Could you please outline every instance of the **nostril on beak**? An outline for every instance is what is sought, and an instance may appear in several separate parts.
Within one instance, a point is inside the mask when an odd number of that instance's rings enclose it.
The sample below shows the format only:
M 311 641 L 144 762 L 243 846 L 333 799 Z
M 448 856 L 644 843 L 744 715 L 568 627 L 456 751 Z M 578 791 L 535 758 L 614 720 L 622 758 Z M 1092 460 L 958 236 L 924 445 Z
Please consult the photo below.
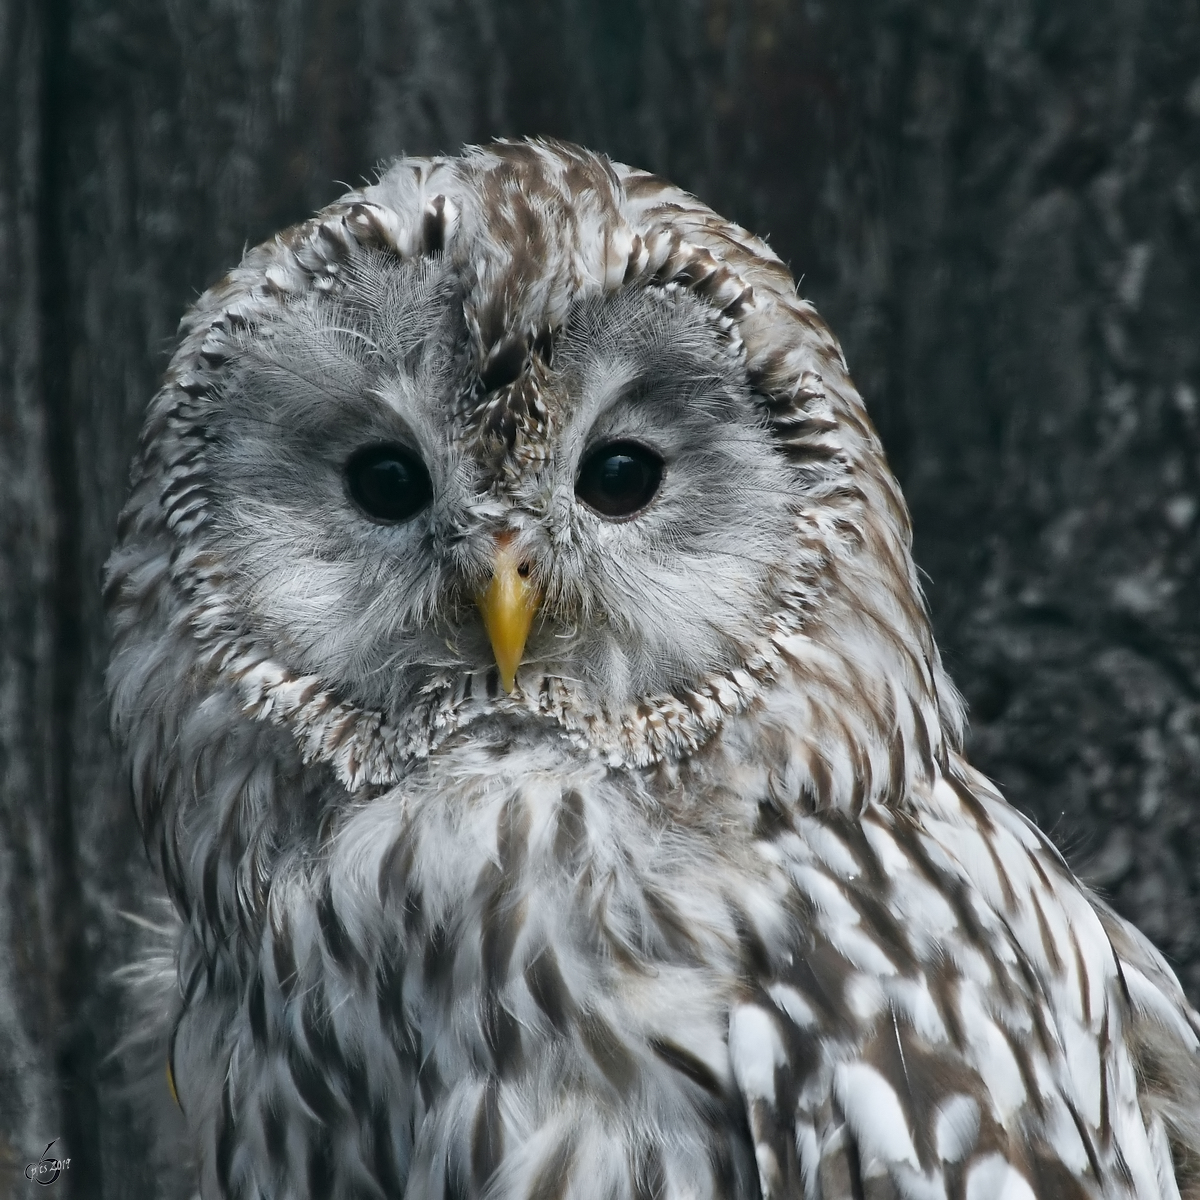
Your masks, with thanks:
M 522 578 L 528 578 L 531 571 L 531 565 L 527 560 L 518 565 L 517 570 L 517 574 Z

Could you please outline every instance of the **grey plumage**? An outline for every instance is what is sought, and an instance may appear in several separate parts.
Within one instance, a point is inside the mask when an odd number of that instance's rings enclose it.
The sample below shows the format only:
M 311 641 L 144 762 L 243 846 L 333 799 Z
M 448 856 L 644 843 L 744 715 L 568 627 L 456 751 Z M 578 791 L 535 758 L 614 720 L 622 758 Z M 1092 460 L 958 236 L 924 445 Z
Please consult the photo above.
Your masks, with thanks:
M 180 347 L 150 411 L 107 587 L 116 640 L 109 679 L 115 728 L 128 753 L 138 811 L 181 920 L 174 1070 L 207 1196 L 601 1197 L 1200 1196 L 1200 1022 L 1149 943 L 1084 892 L 1054 849 L 961 758 L 962 708 L 937 656 L 910 555 L 907 513 L 836 343 L 764 244 L 665 182 L 563 144 L 503 143 L 453 159 L 399 161 L 379 182 L 257 249 L 185 317 Z M 507 546 L 542 599 L 511 694 L 503 686 L 476 603 Z M 412 520 L 371 520 L 347 491 L 347 462 L 371 445 L 396 445 L 425 464 L 431 499 Z M 581 464 L 607 444 L 649 446 L 665 466 L 654 499 L 627 519 L 608 519 L 577 496 Z

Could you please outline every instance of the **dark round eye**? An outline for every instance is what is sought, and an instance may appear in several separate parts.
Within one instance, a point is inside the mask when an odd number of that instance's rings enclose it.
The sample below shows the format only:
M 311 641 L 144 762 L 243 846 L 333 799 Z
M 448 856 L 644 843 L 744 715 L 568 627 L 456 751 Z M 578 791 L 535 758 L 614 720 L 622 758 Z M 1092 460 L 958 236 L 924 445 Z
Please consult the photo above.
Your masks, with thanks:
M 645 507 L 656 494 L 663 476 L 664 461 L 650 449 L 632 442 L 616 442 L 605 445 L 591 454 L 583 463 L 576 482 L 576 493 L 579 498 L 602 515 L 611 518 L 623 518 L 633 515 Z
M 427 469 L 414 451 L 400 445 L 385 444 L 365 447 L 355 452 L 345 464 L 345 477 L 349 493 L 354 502 L 364 513 L 381 522 L 396 523 L 408 520 L 428 505 L 432 497 L 432 485 Z

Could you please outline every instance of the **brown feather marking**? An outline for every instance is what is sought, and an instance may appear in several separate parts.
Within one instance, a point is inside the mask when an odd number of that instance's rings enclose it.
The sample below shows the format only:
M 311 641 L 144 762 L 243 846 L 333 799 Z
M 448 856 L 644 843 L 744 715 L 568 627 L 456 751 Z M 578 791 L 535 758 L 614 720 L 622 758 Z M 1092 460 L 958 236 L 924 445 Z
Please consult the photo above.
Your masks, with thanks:
M 814 939 L 812 943 L 797 950 L 788 969 L 782 973 L 782 978 L 797 988 L 803 996 L 819 1008 L 824 1019 L 824 1027 L 831 1032 L 850 1032 L 851 1024 L 844 998 L 845 982 L 854 973 L 851 965 L 823 939 Z
M 544 1160 L 529 1189 L 528 1200 L 562 1200 L 566 1193 L 571 1180 L 571 1168 L 574 1155 L 574 1147 L 571 1138 L 564 1138 Z
M 423 965 L 427 985 L 433 990 L 443 990 L 448 984 L 453 972 L 453 968 L 458 946 L 447 925 L 443 922 L 436 922 L 427 931 Z
M 857 1145 L 843 1121 L 839 1131 L 825 1142 L 818 1171 L 822 1200 L 865 1200 Z
M 444 250 L 445 228 L 445 214 L 446 198 L 443 194 L 434 197 L 423 214 L 421 248 L 423 253 L 431 255 L 440 253 Z
M 818 810 L 828 810 L 834 806 L 834 792 L 832 771 L 822 754 L 815 748 L 809 747 L 807 758 Z
M 235 1147 L 235 1125 L 231 1094 L 232 1084 L 231 1071 L 226 1070 L 221 1095 L 220 1113 L 217 1120 L 215 1166 L 218 1189 L 223 1197 L 232 1197 L 240 1192 L 240 1187 L 236 1193 L 231 1188 L 231 1174 L 232 1160 Z
M 268 1160 L 274 1170 L 282 1176 L 286 1173 L 288 1164 L 287 1143 L 287 1122 L 283 1107 L 278 1102 L 276 1096 L 271 1094 L 260 1104 L 260 1114 Z
M 651 1143 L 642 1143 L 635 1147 L 630 1165 L 632 1200 L 664 1200 L 666 1193 L 666 1179 L 659 1148 Z
M 296 1041 L 289 1041 L 286 1045 L 286 1061 L 292 1081 L 299 1096 L 321 1123 L 327 1126 L 336 1126 L 342 1117 L 341 1106 L 329 1083 L 330 1073 L 323 1064 L 317 1065 L 307 1048 Z M 307 1004 L 301 1014 L 301 1023 L 307 1036 L 315 1033 L 313 1014 L 305 1011 Z
M 336 912 L 333 898 L 331 881 L 327 876 L 316 906 L 317 922 L 323 944 L 336 964 L 349 974 L 353 975 L 361 981 L 365 978 L 366 963 L 358 954 L 345 928 Z
M 337 1174 L 335 1158 L 329 1128 L 318 1127 L 309 1131 L 307 1141 L 307 1183 L 309 1196 L 329 1196 L 333 1194 Z
M 381 1026 L 389 1032 L 398 1054 L 416 1056 L 416 1036 L 404 1011 L 403 996 L 404 969 L 402 960 L 386 954 L 380 957 L 375 969 L 374 989 Z
M 854 882 L 846 885 L 847 896 L 865 920 L 870 929 L 872 939 L 889 960 L 895 964 L 902 972 L 911 973 L 918 969 L 918 961 L 902 924 L 889 907 L 886 892 L 882 895 L 871 887 Z
M 1109 1085 L 1109 1059 L 1111 1048 L 1110 1039 L 1109 1014 L 1106 1008 L 1101 1029 L 1098 1050 L 1101 1066 L 1100 1117 L 1098 1131 L 1102 1146 L 1107 1150 L 1111 1147 L 1112 1138 L 1111 1109 L 1111 1099 Z
M 1031 1147 L 1027 1165 L 1034 1194 L 1039 1197 L 1052 1197 L 1056 1200 L 1087 1200 L 1094 1195 L 1063 1163 L 1056 1153 L 1048 1147 L 1039 1144 Z M 1085 1146 L 1089 1146 L 1089 1157 L 1091 1157 L 1090 1145 L 1085 1139 Z M 1103 1186 L 1103 1177 L 1097 1176 L 1098 1180 Z
M 559 863 L 570 868 L 577 868 L 587 844 L 587 828 L 583 797 L 576 789 L 570 789 L 564 793 L 556 815 L 556 826 L 553 845 L 555 855 Z
M 1031 892 L 1029 898 L 1032 904 L 1036 917 L 1040 939 L 1047 962 L 1052 972 L 1060 975 L 1064 969 L 1064 965 L 1039 897 L 1037 893 Z
M 515 798 L 505 805 L 498 819 L 497 830 L 498 864 L 488 863 L 480 873 L 476 891 L 482 900 L 480 952 L 483 970 L 482 1016 L 485 1039 L 494 1056 L 497 1070 L 503 1077 L 516 1067 L 522 1058 L 522 1042 L 519 1024 L 500 999 L 500 993 L 507 982 L 512 953 L 526 916 L 526 904 L 519 887 L 521 870 L 526 856 L 530 816 L 527 806 Z
M 426 1109 L 432 1108 L 436 1097 L 442 1092 L 444 1086 L 435 1056 L 431 1053 L 423 1057 L 420 1061 L 417 1073 L 417 1081 L 422 1102 Z
M 255 971 L 247 995 L 247 1011 L 252 1037 L 259 1046 L 265 1046 L 268 1034 L 265 1001 L 264 982 L 261 972 Z
M 284 996 L 285 1000 L 291 997 L 297 977 L 297 969 L 286 911 L 273 907 L 271 919 L 271 931 L 272 957 L 277 984 Z
M 695 1055 L 668 1039 L 651 1037 L 649 1044 L 654 1053 L 676 1071 L 713 1096 L 722 1096 L 723 1090 L 719 1080 L 709 1067 Z
M 387 853 L 381 857 L 378 879 L 378 886 L 381 899 L 385 904 L 392 899 L 394 893 L 407 897 L 407 883 L 412 869 L 413 847 L 411 839 L 400 835 L 394 841 Z
M 606 1021 L 595 1012 L 587 1012 L 578 1023 L 581 1037 L 588 1052 L 609 1082 L 620 1094 L 627 1094 L 633 1086 L 639 1074 L 637 1062 L 618 1035 Z
M 699 965 L 702 960 L 699 947 L 688 923 L 667 899 L 654 887 L 648 885 L 643 888 L 643 895 L 650 914 L 671 950 L 683 961 Z
M 565 1033 L 575 1012 L 575 1004 L 560 970 L 553 947 L 547 946 L 526 966 L 524 974 L 526 983 L 535 1002 L 558 1032 Z
M 484 394 L 494 393 L 516 382 L 525 366 L 529 352 L 525 339 L 520 336 L 509 336 L 490 348 L 484 367 L 480 370 L 480 383 Z M 507 415 L 507 405 L 501 403 L 495 406 L 500 414 Z M 495 436 L 499 436 L 499 430 L 489 430 Z
M 905 1110 L 909 1129 L 923 1169 L 934 1170 L 939 1164 L 935 1136 L 938 1110 L 947 1097 L 957 1094 L 978 1098 L 985 1092 L 982 1078 L 956 1055 L 925 1043 L 902 1016 L 893 1010 L 884 1018 L 864 1050 L 863 1058 L 877 1069 L 891 1085 Z M 979 1108 L 979 1126 L 974 1144 L 966 1153 L 979 1155 L 1006 1147 L 1007 1134 L 994 1120 L 985 1101 Z
M 891 733 L 888 758 L 889 768 L 887 799 L 892 804 L 899 804 L 908 791 L 908 780 L 904 739 L 898 730 Z
M 404 1188 L 397 1162 L 388 1110 L 384 1104 L 377 1101 L 372 1105 L 372 1137 L 373 1147 L 372 1162 L 375 1176 L 386 1196 L 402 1196 Z
M 499 1108 L 499 1081 L 493 1076 L 489 1076 L 485 1083 L 477 1111 L 471 1139 L 471 1166 L 473 1190 L 477 1195 L 483 1191 L 486 1184 L 499 1165 L 503 1155 L 503 1124 Z

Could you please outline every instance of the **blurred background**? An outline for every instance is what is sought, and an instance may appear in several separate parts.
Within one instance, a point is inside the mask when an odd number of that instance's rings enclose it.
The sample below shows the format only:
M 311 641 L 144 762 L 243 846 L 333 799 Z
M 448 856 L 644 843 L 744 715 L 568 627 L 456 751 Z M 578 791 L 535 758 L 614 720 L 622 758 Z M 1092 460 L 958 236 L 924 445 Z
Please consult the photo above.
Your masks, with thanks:
M 132 954 L 139 932 L 120 913 L 146 913 L 156 889 L 106 733 L 99 584 L 140 423 L 184 308 L 251 245 L 336 197 L 395 154 L 444 152 L 497 135 L 544 134 L 572 139 L 667 176 L 771 241 L 837 333 L 913 509 L 917 550 L 944 655 L 971 708 L 971 757 L 1053 836 L 1079 872 L 1159 943 L 1196 1001 L 1200 993 L 1200 0 L 0 0 L 0 1157 L 15 1196 L 34 1191 L 20 1173 L 52 1137 L 72 1165 L 54 1185 L 60 1196 L 150 1198 L 166 1186 L 112 1047 L 130 1023 L 112 974 Z

